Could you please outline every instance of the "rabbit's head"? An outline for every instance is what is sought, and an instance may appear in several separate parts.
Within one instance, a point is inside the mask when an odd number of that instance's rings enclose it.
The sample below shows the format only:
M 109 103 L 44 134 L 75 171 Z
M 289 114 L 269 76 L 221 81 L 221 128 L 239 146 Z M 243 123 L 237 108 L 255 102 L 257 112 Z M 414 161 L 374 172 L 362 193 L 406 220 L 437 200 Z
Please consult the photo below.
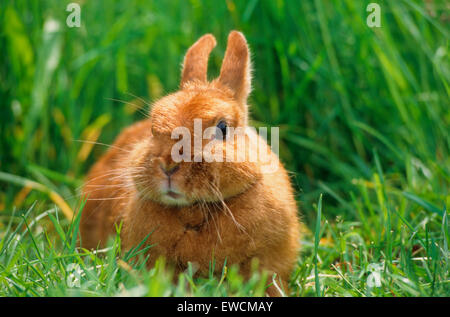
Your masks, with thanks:
M 134 182 L 142 198 L 153 200 L 166 205 L 189 205 L 198 202 L 219 202 L 243 192 L 254 184 L 260 176 L 258 163 L 248 159 L 249 155 L 256 150 L 253 145 L 242 141 L 248 140 L 248 136 L 244 135 L 238 130 L 247 127 L 248 108 L 247 100 L 251 87 L 249 50 L 245 38 L 241 32 L 233 31 L 229 34 L 227 47 L 219 77 L 209 82 L 207 78 L 207 69 L 209 54 L 216 44 L 215 38 L 209 34 L 205 35 L 189 48 L 184 59 L 180 86 L 180 90 L 164 97 L 153 104 L 150 115 L 152 124 L 151 139 L 143 140 L 135 149 L 130 163 L 146 172 L 134 177 Z M 236 133 L 230 136 L 231 129 Z

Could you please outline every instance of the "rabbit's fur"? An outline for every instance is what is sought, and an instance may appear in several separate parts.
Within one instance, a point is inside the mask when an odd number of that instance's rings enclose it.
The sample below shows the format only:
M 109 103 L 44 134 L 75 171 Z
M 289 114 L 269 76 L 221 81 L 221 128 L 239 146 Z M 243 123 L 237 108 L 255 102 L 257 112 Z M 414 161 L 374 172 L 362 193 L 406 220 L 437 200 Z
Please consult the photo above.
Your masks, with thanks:
M 243 162 L 187 162 L 175 163 L 171 156 L 171 147 L 178 141 L 171 138 L 172 129 L 181 126 L 186 127 L 192 131 L 194 118 L 200 118 L 204 128 L 217 125 L 218 120 L 225 120 L 229 127 L 247 127 L 247 100 L 251 87 L 249 50 L 245 38 L 240 32 L 232 31 L 229 36 L 227 48 L 219 77 L 211 82 L 207 81 L 207 65 L 209 54 L 216 44 L 214 37 L 209 34 L 203 36 L 189 49 L 184 59 L 180 90 L 161 99 L 153 105 L 148 119 L 139 122 L 124 130 L 107 152 L 93 167 L 88 176 L 83 192 L 88 198 L 82 214 L 81 227 L 82 245 L 87 248 L 95 248 L 104 244 L 109 236 L 115 234 L 115 228 L 122 221 L 121 241 L 125 250 L 137 245 L 151 232 L 146 243 L 154 245 L 150 248 L 149 266 L 153 265 L 158 256 L 162 256 L 180 272 L 186 268 L 189 261 L 196 264 L 199 274 L 207 274 L 212 260 L 215 260 L 215 271 L 221 274 L 225 260 L 227 265 L 238 264 L 242 273 L 248 277 L 252 260 L 256 258 L 259 262 L 259 267 L 279 276 L 284 287 L 295 264 L 299 247 L 299 222 L 296 203 L 288 174 L 266 143 L 255 134 L 255 138 L 263 144 L 278 167 L 275 172 L 262 172 L 261 162 L 250 162 L 247 155 L 252 151 L 256 151 L 256 145 L 251 142 L 238 154 L 245 158 Z M 220 146 L 233 141 L 219 140 L 215 146 Z M 268 293 L 278 295 L 273 286 Z M 163 170 L 174 172 L 168 177 Z M 172 188 L 174 193 L 166 193 Z

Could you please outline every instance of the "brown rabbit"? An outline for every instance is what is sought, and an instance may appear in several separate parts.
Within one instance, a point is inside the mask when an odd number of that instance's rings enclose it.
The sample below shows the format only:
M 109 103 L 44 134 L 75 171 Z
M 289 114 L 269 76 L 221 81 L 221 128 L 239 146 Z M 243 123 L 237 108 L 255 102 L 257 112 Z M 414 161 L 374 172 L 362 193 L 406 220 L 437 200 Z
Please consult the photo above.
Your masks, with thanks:
M 150 248 L 149 266 L 153 265 L 158 256 L 162 256 L 180 272 L 185 270 L 189 261 L 196 264 L 199 274 L 207 274 L 213 259 L 216 273 L 222 272 L 223 265 L 238 264 L 243 275 L 249 276 L 251 262 L 255 257 L 259 262 L 259 267 L 279 276 L 284 287 L 295 264 L 299 248 L 299 223 L 296 204 L 288 175 L 275 154 L 271 152 L 266 142 L 252 131 L 242 136 L 246 142 L 244 147 L 238 147 L 239 136 L 227 137 L 230 128 L 247 127 L 248 107 L 246 103 L 251 87 L 249 50 L 244 35 L 234 30 L 229 35 L 227 48 L 219 77 L 211 82 L 207 82 L 207 67 L 209 54 L 216 44 L 215 38 L 209 34 L 202 36 L 188 51 L 184 60 L 180 90 L 161 99 L 153 104 L 149 118 L 133 125 L 122 132 L 106 154 L 92 167 L 83 191 L 88 198 L 82 214 L 81 226 L 82 246 L 88 248 L 95 248 L 104 245 L 110 235 L 115 234 L 115 226 L 122 222 L 121 241 L 125 250 L 137 245 L 151 232 L 146 243 L 154 245 Z M 199 119 L 203 127 L 213 127 L 212 139 L 201 139 L 201 147 L 212 141 L 212 154 L 223 153 L 223 161 L 208 159 L 207 154 L 202 152 L 199 161 L 194 140 L 182 149 L 174 147 L 179 140 L 172 137 L 176 127 L 185 127 L 196 137 L 195 119 Z M 249 159 L 251 154 L 256 153 L 258 146 L 266 150 L 275 166 L 275 170 L 265 171 L 262 161 Z M 174 158 L 174 148 L 178 149 L 177 153 L 188 159 L 180 161 Z M 228 160 L 234 149 L 241 160 Z M 273 286 L 268 289 L 269 295 L 280 295 Z

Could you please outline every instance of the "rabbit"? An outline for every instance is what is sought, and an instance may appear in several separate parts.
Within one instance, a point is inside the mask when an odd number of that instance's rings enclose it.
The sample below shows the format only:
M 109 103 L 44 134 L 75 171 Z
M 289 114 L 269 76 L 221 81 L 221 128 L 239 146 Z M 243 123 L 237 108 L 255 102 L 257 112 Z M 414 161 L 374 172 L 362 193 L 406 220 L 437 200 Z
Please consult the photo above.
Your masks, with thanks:
M 187 160 L 178 161 L 173 158 L 174 145 L 180 140 L 173 138 L 173 131 L 178 127 L 184 127 L 194 134 L 194 119 L 200 120 L 204 127 L 213 127 L 219 136 L 204 139 L 199 143 L 213 142 L 214 153 L 222 148 L 236 149 L 235 139 L 226 137 L 227 129 L 248 126 L 248 108 L 247 101 L 251 88 L 251 66 L 249 49 L 244 35 L 237 31 L 230 31 L 227 46 L 219 77 L 211 81 L 207 80 L 208 57 L 217 42 L 211 33 L 203 36 L 189 48 L 184 58 L 179 91 L 163 97 L 152 105 L 149 117 L 123 130 L 114 143 L 92 168 L 83 189 L 83 193 L 87 198 L 80 223 L 81 243 L 84 248 L 92 249 L 104 246 L 107 240 L 121 224 L 120 236 L 123 250 L 128 250 L 137 245 L 148 236 L 146 244 L 150 245 L 148 267 L 152 267 L 158 257 L 162 257 L 178 272 L 183 272 L 190 262 L 195 264 L 198 275 L 207 275 L 214 260 L 214 273 L 221 274 L 224 265 L 238 264 L 242 276 L 249 277 L 252 269 L 252 260 L 257 259 L 260 268 L 278 277 L 279 284 L 268 286 L 267 295 L 280 296 L 280 289 L 287 290 L 289 277 L 295 265 L 300 246 L 300 220 L 292 186 L 288 174 L 275 153 L 271 152 L 267 143 L 252 130 L 244 137 L 248 142 L 245 147 L 237 150 L 241 160 L 199 161 L 192 142 L 178 153 L 185 152 Z M 256 150 L 255 140 L 265 149 L 277 168 L 273 171 L 264 171 L 262 162 L 249 160 L 249 155 Z

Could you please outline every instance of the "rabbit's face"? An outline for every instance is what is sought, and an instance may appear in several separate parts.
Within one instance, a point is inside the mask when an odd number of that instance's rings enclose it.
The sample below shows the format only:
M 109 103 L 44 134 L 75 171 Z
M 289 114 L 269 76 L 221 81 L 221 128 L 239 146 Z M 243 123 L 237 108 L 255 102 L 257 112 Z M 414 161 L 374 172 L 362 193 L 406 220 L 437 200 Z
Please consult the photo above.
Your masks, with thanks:
M 240 138 L 245 140 L 245 135 L 237 134 L 230 136 L 230 131 L 245 127 L 246 115 L 239 104 L 234 100 L 230 92 L 213 84 L 203 85 L 197 84 L 163 98 L 154 104 L 151 111 L 152 129 L 152 135 L 145 150 L 145 159 L 136 162 L 139 168 L 146 171 L 135 179 L 135 184 L 143 198 L 150 199 L 168 205 L 186 205 L 202 202 L 220 202 L 244 191 L 257 180 L 257 166 L 253 163 L 237 159 L 238 156 L 248 157 L 247 148 L 238 148 Z M 176 132 L 181 130 L 183 134 Z
M 199 39 L 188 51 L 185 56 L 179 91 L 163 98 L 154 104 L 151 111 L 152 133 L 150 140 L 144 140 L 143 145 L 136 150 L 140 152 L 132 164 L 146 171 L 133 180 L 141 196 L 168 205 L 187 205 L 199 202 L 219 202 L 242 192 L 254 183 L 258 177 L 258 166 L 247 159 L 251 149 L 247 146 L 240 146 L 248 137 L 241 131 L 232 137 L 226 135 L 230 128 L 245 128 L 247 121 L 247 98 L 250 91 L 250 63 L 247 42 L 241 33 L 234 31 L 229 34 L 227 48 L 219 77 L 211 82 L 207 81 L 207 68 L 209 54 L 216 44 L 215 38 L 208 34 Z

